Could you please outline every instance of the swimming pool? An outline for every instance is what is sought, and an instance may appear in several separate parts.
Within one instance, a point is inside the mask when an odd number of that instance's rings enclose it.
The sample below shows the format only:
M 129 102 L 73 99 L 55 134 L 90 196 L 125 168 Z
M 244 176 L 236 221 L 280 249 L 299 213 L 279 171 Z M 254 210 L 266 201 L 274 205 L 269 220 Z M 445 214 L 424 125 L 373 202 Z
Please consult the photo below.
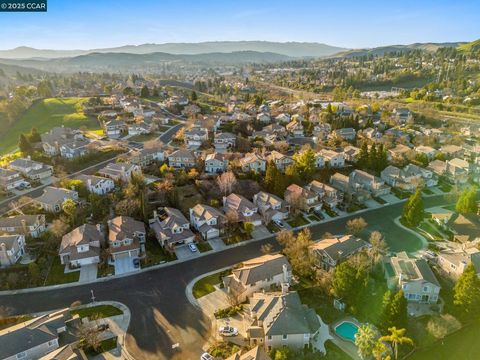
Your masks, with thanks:
M 358 331 L 358 326 L 355 324 L 349 321 L 345 321 L 335 327 L 335 331 L 339 336 L 345 340 L 355 343 L 355 336 Z

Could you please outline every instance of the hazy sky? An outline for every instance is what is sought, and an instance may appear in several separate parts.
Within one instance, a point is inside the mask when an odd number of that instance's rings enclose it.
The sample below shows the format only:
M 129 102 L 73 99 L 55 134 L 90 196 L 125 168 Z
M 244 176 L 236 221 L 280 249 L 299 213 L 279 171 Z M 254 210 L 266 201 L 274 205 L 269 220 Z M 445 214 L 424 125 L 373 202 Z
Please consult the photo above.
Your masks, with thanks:
M 470 41 L 480 37 L 480 1 L 408 0 L 397 1 L 385 0 L 372 1 L 364 0 L 351 1 L 341 0 L 320 1 L 296 0 L 150 0 L 48 0 L 48 13 L 0 13 L 0 49 L 7 49 L 24 45 L 38 48 L 61 49 L 87 49 L 118 46 L 128 44 L 179 42 L 194 42 L 218 40 L 252 40 L 321 42 L 327 44 L 352 48 L 420 42 Z

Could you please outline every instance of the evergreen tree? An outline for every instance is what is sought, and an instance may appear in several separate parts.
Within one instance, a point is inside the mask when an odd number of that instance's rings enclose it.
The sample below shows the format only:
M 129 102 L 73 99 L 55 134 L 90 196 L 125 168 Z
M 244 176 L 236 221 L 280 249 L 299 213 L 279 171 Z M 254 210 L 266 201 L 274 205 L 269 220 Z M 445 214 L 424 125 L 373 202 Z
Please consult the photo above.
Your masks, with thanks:
M 140 96 L 143 98 L 148 98 L 150 96 L 150 92 L 147 86 L 145 85 L 144 85 L 141 90 L 141 92 Z
M 41 137 L 38 131 L 34 126 L 31 130 L 30 134 L 28 138 L 29 142 L 34 143 L 42 142 L 41 141 Z
M 415 193 L 409 198 L 405 205 L 403 210 L 402 219 L 407 225 L 412 226 L 417 226 L 421 222 L 423 218 L 424 208 L 423 201 L 421 193 L 421 189 L 417 189 Z
M 376 166 L 375 170 L 379 172 L 383 171 L 388 165 L 388 159 L 387 152 L 384 147 L 383 143 L 381 144 L 380 144 L 378 149 L 377 152 L 377 159 Z
M 192 91 L 191 95 L 190 97 L 191 101 L 196 101 L 197 99 L 197 95 L 195 91 Z
M 377 156 L 377 152 L 376 145 L 377 144 L 373 143 L 370 149 L 369 155 L 368 158 L 368 168 L 371 169 L 375 169 L 376 167 L 376 163 L 378 159 Z
M 266 189 L 270 192 L 274 192 L 275 182 L 280 179 L 279 172 L 274 161 L 269 161 L 267 164 L 265 176 L 264 181 L 264 185 Z
M 295 168 L 298 175 L 301 179 L 309 180 L 315 171 L 316 168 L 315 155 L 314 151 L 309 147 L 303 151 L 299 153 L 294 154 L 293 158 L 295 162 Z
M 359 152 L 358 159 L 357 163 L 360 168 L 367 168 L 368 166 L 369 153 L 368 152 L 368 145 L 366 141 L 365 140 L 362 144 L 362 145 Z
M 23 154 L 31 154 L 33 151 L 33 149 L 25 134 L 21 134 L 19 138 L 19 141 L 18 146 L 20 150 Z
M 476 317 L 480 311 L 480 280 L 477 275 L 473 263 L 470 263 L 466 268 L 454 286 L 454 304 L 457 308 L 461 316 L 465 318 L 472 317 Z
M 159 97 L 158 87 L 157 89 L 156 85 L 153 89 L 152 94 L 153 97 Z
M 478 212 L 477 195 L 477 189 L 474 185 L 473 187 L 464 190 L 461 194 L 457 202 L 456 207 L 456 211 L 463 214 L 472 213 L 476 214 Z

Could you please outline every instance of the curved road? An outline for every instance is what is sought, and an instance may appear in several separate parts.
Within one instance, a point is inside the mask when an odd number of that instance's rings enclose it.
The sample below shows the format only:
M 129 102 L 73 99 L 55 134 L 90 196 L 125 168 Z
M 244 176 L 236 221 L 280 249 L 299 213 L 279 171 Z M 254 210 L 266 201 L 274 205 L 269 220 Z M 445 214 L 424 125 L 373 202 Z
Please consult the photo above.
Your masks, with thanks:
M 0 296 L 0 305 L 10 308 L 14 314 L 24 314 L 50 310 L 68 306 L 75 301 L 89 302 L 92 289 L 98 302 L 111 300 L 123 303 L 131 309 L 132 317 L 127 337 L 127 349 L 135 359 L 198 359 L 204 339 L 208 335 L 209 321 L 194 307 L 189 303 L 185 295 L 185 287 L 193 279 L 201 274 L 232 265 L 246 259 L 260 255 L 260 246 L 270 242 L 278 251 L 279 247 L 273 236 L 266 239 L 217 252 L 182 263 L 177 263 L 170 266 L 104 282 L 76 286 L 70 288 Z M 405 250 L 412 252 L 420 249 L 422 245 L 418 238 L 395 225 L 394 220 L 401 212 L 404 203 L 399 203 L 315 225 L 310 228 L 315 239 L 327 232 L 334 233 L 343 233 L 347 219 L 361 216 L 367 221 L 370 230 L 382 231 L 392 251 Z M 426 207 L 442 205 L 446 202 L 443 196 L 435 196 L 424 199 Z M 173 344 L 178 344 L 177 348 L 171 349 Z

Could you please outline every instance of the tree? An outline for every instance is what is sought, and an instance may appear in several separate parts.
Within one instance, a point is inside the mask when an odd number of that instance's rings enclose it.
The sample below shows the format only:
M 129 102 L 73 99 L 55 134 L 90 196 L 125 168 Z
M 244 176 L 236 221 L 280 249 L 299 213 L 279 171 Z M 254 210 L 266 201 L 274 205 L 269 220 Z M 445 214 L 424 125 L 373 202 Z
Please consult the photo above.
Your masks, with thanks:
M 405 336 L 406 330 L 405 328 L 399 329 L 398 330 L 395 326 L 388 329 L 391 334 L 380 337 L 379 341 L 383 342 L 387 342 L 391 344 L 392 351 L 394 354 L 395 359 L 398 359 L 398 350 L 400 345 L 413 345 L 413 340 Z
M 480 280 L 476 274 L 476 271 L 473 263 L 470 263 L 459 278 L 454 287 L 454 304 L 458 310 L 460 315 L 465 318 L 476 316 L 480 310 Z
M 38 264 L 34 262 L 33 262 L 28 265 L 28 270 L 30 277 L 33 281 L 35 283 L 37 283 L 40 278 L 40 270 Z
M 39 133 L 38 132 L 37 128 L 33 127 L 31 130 L 30 135 L 29 133 L 28 139 L 30 143 L 37 143 L 41 142 L 41 137 Z
M 141 90 L 141 92 L 140 96 L 143 98 L 148 98 L 150 96 L 150 92 L 148 87 L 145 85 L 144 85 Z
M 368 282 L 368 274 L 365 267 L 360 266 L 358 267 L 348 262 L 343 262 L 336 266 L 336 267 L 332 283 L 332 291 L 335 296 L 351 306 L 355 304 L 360 297 Z
M 370 358 L 377 343 L 379 336 L 378 332 L 374 328 L 372 324 L 363 325 L 359 328 L 357 333 L 355 336 L 355 344 L 357 347 L 359 356 L 363 359 Z
M 412 226 L 417 226 L 422 221 L 424 212 L 424 208 L 422 196 L 421 189 L 417 189 L 415 193 L 409 197 L 405 205 L 403 210 L 402 219 L 407 225 Z
M 235 185 L 237 181 L 235 176 L 232 171 L 229 171 L 222 174 L 217 177 L 217 185 L 218 183 L 220 190 L 224 193 L 224 197 L 231 193 L 234 185 Z
M 100 348 L 101 344 L 100 330 L 95 326 L 90 326 L 89 324 L 81 323 L 76 329 L 76 335 L 79 340 L 82 347 L 89 347 L 94 350 L 98 350 Z
M 191 93 L 190 100 L 194 102 L 195 101 L 197 100 L 197 95 L 195 91 L 192 91 Z
M 380 327 L 383 331 L 387 331 L 390 327 L 395 326 L 399 328 L 403 328 L 407 326 L 407 301 L 404 294 L 403 290 L 393 293 L 389 290 L 387 290 L 384 295 L 382 305 L 382 309 L 380 319 Z
M 248 237 L 249 238 L 251 238 L 251 235 L 254 229 L 254 227 L 253 223 L 249 222 L 244 222 L 244 230 Z
M 362 217 L 353 219 L 347 221 L 346 225 L 346 229 L 347 233 L 357 236 L 367 227 L 367 223 Z
M 264 180 L 264 187 L 265 187 L 267 191 L 272 192 L 274 191 L 275 184 L 278 180 L 280 176 L 279 172 L 276 165 L 274 161 L 270 161 L 267 163 L 266 170 Z
M 75 224 L 75 219 L 77 212 L 77 205 L 74 200 L 70 199 L 66 199 L 62 204 L 62 208 L 63 212 L 68 216 L 71 226 Z
M 301 276 L 310 277 L 313 275 L 312 269 L 313 265 L 313 259 L 309 250 L 309 248 L 312 243 L 310 230 L 306 228 L 299 233 L 297 237 L 290 231 L 283 230 L 277 234 L 277 240 L 283 247 L 283 252 L 288 258 L 294 272 L 295 272 Z
M 239 220 L 239 216 L 238 215 L 235 211 L 229 210 L 227 210 L 225 214 L 225 221 L 226 229 L 228 234 L 231 234 L 233 230 L 238 224 Z
M 129 96 L 134 95 L 134 90 L 130 87 L 125 87 L 123 91 L 123 95 Z
M 18 146 L 20 150 L 23 154 L 31 154 L 33 151 L 33 149 L 25 134 L 21 133 L 19 137 L 19 141 Z
M 478 212 L 477 195 L 477 190 L 478 190 L 476 186 L 473 186 L 468 189 L 466 189 L 461 193 L 459 198 L 456 204 L 456 211 L 463 214 L 471 213 L 475 214 Z
M 383 238 L 382 234 L 378 231 L 374 231 L 370 234 L 369 241 L 371 246 L 370 251 L 370 252 L 372 256 L 372 263 L 378 263 L 388 250 L 388 246 Z
M 378 340 L 374 347 L 372 351 L 372 354 L 375 359 L 376 360 L 391 360 L 390 353 L 390 349 L 386 346 L 384 342 Z
M 267 243 L 262 245 L 260 251 L 261 249 L 262 254 L 267 255 L 267 254 L 271 254 L 273 251 L 273 246 L 271 244 Z
M 293 155 L 293 159 L 295 162 L 295 166 L 296 172 L 300 178 L 305 180 L 309 180 L 315 171 L 316 167 L 315 154 L 313 150 L 308 146 L 304 150 Z
M 69 225 L 61 219 L 56 219 L 52 221 L 52 223 L 49 228 L 49 232 L 55 237 L 58 239 L 60 238 L 67 233 L 69 229 Z

